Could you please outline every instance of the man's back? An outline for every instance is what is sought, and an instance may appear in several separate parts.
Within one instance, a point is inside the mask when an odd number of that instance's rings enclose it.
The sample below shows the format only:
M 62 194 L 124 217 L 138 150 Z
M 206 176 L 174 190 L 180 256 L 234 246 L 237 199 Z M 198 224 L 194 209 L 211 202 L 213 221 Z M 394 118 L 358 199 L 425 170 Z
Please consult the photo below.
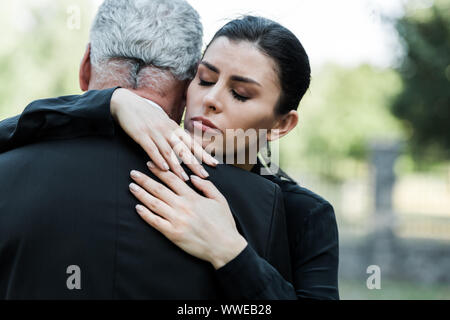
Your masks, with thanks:
M 0 297 L 8 299 L 121 299 L 211 299 L 220 297 L 221 293 L 212 265 L 187 254 L 145 223 L 134 210 L 136 200 L 128 190 L 130 170 L 134 169 L 148 173 L 145 164 L 147 157 L 141 149 L 118 128 L 114 137 L 90 136 L 40 142 L 23 146 L 0 154 L 0 254 Z M 236 224 L 249 243 L 261 256 L 282 269 L 288 259 L 287 246 L 283 246 L 284 238 L 273 239 L 282 233 L 284 217 L 279 207 L 279 191 L 275 185 L 260 177 L 237 168 L 222 165 L 215 169 L 208 169 L 212 180 L 225 195 L 235 216 Z M 72 288 L 76 276 L 80 276 L 80 289 Z M 287 276 L 288 270 L 279 270 Z M 273 251 L 285 247 L 286 251 Z
M 83 298 L 87 293 L 91 298 L 111 296 L 113 288 L 113 269 L 104 267 L 115 264 L 116 219 L 115 215 L 116 199 L 112 193 L 115 177 L 108 162 L 114 161 L 114 149 L 106 147 L 114 141 L 103 138 L 88 138 L 44 142 L 25 146 L 0 155 L 0 175 L 3 182 L 0 186 L 0 271 L 2 275 L 0 283 L 0 293 L 3 298 L 13 299 L 58 298 Z M 80 266 L 81 275 L 81 290 L 69 290 L 66 282 L 70 275 L 65 272 L 70 265 Z

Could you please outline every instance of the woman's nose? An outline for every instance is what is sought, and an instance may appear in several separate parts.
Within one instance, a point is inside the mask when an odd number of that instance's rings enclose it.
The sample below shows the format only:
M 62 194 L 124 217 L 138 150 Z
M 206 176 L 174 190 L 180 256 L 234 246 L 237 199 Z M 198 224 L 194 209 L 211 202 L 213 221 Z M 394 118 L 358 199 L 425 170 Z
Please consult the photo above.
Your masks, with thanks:
M 203 103 L 204 108 L 208 110 L 205 111 L 220 112 L 222 111 L 222 104 L 220 96 L 220 91 L 214 88 L 212 88 L 206 95 L 204 98 Z

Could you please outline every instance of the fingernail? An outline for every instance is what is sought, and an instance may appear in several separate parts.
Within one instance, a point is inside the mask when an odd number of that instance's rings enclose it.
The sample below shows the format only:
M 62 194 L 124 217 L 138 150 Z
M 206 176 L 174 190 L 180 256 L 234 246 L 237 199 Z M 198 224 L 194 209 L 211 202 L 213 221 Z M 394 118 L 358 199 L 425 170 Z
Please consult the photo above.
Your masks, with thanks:
M 167 163 L 163 163 L 163 167 L 165 170 L 169 170 L 170 169 Z
M 187 180 L 188 182 L 189 178 L 185 172 L 182 172 L 182 176 L 186 182 Z
M 213 157 L 212 158 L 212 162 L 217 165 L 218 163 L 219 165 L 219 161 Z
M 155 166 L 153 162 L 149 161 L 148 160 L 147 165 L 148 167 L 153 169 L 154 167 L 155 169 Z
M 137 211 L 141 212 L 142 210 L 143 212 L 143 206 L 138 204 L 139 205 L 135 205 L 137 206 L 135 207 Z
M 136 184 L 132 183 L 129 185 L 129 188 L 133 191 L 137 192 L 139 189 L 139 188 Z
M 134 170 L 133 169 L 130 173 L 131 177 L 135 178 L 139 178 L 140 177 L 140 173 L 138 171 Z
M 201 180 L 198 176 L 194 175 L 191 175 L 191 179 L 193 180 L 200 181 Z
M 208 177 L 209 175 L 206 171 L 205 169 L 201 169 L 201 173 L 204 177 Z

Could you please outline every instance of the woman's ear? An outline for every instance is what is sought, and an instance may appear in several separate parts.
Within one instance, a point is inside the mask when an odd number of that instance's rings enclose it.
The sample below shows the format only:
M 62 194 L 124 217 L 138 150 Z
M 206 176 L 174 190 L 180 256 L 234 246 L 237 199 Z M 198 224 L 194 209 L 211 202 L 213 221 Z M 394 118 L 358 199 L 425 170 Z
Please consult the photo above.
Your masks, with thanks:
M 267 135 L 267 140 L 270 141 L 274 141 L 282 137 L 291 131 L 298 123 L 298 112 L 295 110 L 291 110 L 290 112 L 284 115 L 282 115 L 276 123 L 274 127 L 270 130 L 269 131 Z
M 91 77 L 91 71 L 90 50 L 90 42 L 87 46 L 85 53 L 82 59 L 80 64 L 79 75 L 79 81 L 80 87 L 82 91 L 86 91 L 88 90 Z

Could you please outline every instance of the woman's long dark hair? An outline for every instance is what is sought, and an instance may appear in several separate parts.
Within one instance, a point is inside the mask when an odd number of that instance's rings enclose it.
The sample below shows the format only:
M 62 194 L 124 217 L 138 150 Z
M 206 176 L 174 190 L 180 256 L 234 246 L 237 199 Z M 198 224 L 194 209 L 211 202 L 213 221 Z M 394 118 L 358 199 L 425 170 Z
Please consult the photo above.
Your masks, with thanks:
M 257 49 L 274 61 L 277 68 L 277 73 L 281 87 L 281 92 L 280 97 L 274 110 L 276 114 L 285 114 L 292 110 L 297 110 L 300 102 L 309 87 L 311 78 L 311 71 L 308 57 L 302 45 L 297 37 L 290 31 L 278 23 L 262 17 L 252 16 L 243 16 L 242 18 L 236 19 L 229 22 L 220 29 L 216 33 L 206 49 L 219 37 L 225 37 L 232 41 L 242 41 L 249 42 L 255 45 Z M 273 175 L 283 178 L 293 181 L 288 175 L 278 168 L 278 172 Z M 270 156 L 264 160 L 270 162 Z M 267 147 L 270 153 L 269 145 Z

